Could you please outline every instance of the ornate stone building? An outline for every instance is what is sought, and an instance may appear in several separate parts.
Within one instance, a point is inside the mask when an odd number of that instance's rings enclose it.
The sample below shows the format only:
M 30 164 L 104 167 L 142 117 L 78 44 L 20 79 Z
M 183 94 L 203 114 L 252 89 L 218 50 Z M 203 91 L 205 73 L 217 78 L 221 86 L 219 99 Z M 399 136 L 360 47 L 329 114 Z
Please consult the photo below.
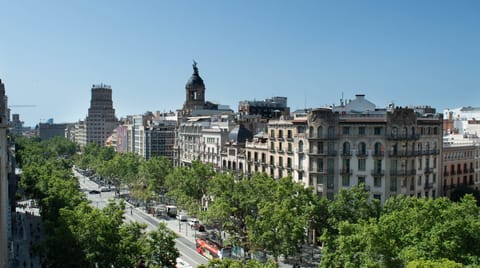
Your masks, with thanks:
M 205 85 L 203 80 L 200 76 L 198 70 L 197 64 L 194 60 L 193 67 L 194 72 L 186 84 L 185 88 L 186 94 L 185 102 L 181 111 L 181 117 L 187 117 L 192 115 L 193 111 L 206 108 L 205 97 Z
M 385 109 L 376 108 L 374 104 L 366 100 L 363 95 L 357 95 L 355 100 L 337 107 L 313 110 L 308 116 L 309 162 L 309 182 L 313 184 L 319 194 L 331 199 L 340 189 L 362 184 L 371 192 L 372 197 L 379 199 L 382 203 L 391 196 L 401 194 L 422 197 L 439 197 L 440 161 L 442 138 L 442 114 L 425 113 L 426 107 L 414 108 L 389 107 Z

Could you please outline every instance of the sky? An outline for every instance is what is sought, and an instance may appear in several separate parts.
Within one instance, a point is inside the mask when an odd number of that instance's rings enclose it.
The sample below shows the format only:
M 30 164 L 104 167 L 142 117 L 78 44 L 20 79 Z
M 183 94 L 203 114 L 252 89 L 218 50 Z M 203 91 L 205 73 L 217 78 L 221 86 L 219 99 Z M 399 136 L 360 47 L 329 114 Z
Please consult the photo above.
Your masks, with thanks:
M 112 86 L 113 103 L 117 117 L 153 111 L 167 111 L 180 109 L 185 101 L 185 85 L 192 73 L 192 60 L 197 61 L 200 75 L 206 84 L 206 99 L 237 109 L 239 100 L 261 100 L 275 96 L 286 96 L 291 110 L 339 104 L 340 98 L 353 99 L 356 94 L 366 94 L 366 98 L 382 108 L 393 102 L 398 106 L 429 105 L 440 110 L 465 106 L 480 106 L 480 0 L 365 1 L 281 0 L 202 0 L 182 1 L 62 0 L 56 1 L 0 0 L 0 77 L 5 86 L 12 113 L 19 113 L 26 126 L 33 126 L 52 117 L 56 123 L 75 122 L 86 117 L 90 103 L 92 84 L 104 83 Z M 35 105 L 24 107 L 14 105 Z

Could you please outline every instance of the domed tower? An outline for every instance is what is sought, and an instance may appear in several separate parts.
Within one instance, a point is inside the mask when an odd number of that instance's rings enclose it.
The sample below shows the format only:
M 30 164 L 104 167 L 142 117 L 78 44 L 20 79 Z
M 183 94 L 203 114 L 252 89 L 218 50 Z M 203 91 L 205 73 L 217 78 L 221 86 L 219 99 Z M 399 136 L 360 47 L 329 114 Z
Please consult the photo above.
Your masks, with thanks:
M 182 111 L 184 116 L 190 116 L 194 110 L 199 109 L 205 109 L 205 86 L 203 80 L 199 75 L 198 70 L 197 63 L 193 60 L 193 68 L 194 72 L 188 81 L 185 87 L 186 91 L 186 99 Z

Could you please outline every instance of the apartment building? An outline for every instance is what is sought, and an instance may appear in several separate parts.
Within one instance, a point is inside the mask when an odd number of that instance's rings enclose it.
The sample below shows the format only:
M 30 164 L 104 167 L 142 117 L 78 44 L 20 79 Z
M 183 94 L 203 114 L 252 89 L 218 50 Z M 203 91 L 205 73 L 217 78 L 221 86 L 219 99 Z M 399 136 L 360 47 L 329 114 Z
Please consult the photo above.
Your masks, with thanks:
M 480 185 L 480 180 L 479 175 L 480 171 L 479 167 L 480 149 L 480 139 L 477 137 L 471 137 L 458 134 L 452 134 L 444 137 L 442 159 L 442 193 L 444 196 L 451 197 L 451 193 L 458 187 L 465 186 L 478 190 Z
M 347 103 L 331 108 L 321 108 L 312 110 L 308 116 L 308 171 L 309 184 L 313 186 L 319 195 L 332 199 L 339 189 L 363 184 L 373 197 L 383 202 L 391 196 L 401 194 L 420 197 L 439 197 L 439 173 L 442 138 L 442 115 L 433 113 L 431 107 L 418 107 L 406 108 L 390 106 L 384 109 L 378 108 L 362 95 L 357 95 L 355 99 Z

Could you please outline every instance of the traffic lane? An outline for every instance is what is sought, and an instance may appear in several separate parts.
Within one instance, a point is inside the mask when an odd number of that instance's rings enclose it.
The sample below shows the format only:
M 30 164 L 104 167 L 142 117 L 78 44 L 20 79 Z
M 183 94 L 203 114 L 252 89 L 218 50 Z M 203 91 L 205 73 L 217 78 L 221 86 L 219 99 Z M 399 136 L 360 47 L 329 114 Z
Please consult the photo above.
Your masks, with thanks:
M 202 264 L 207 264 L 208 260 L 204 257 L 196 252 L 195 244 L 184 237 L 179 236 L 175 239 L 176 247 L 180 253 L 182 259 L 183 259 L 192 266 L 196 267 Z M 134 220 L 138 222 L 142 222 L 147 224 L 147 231 L 157 230 L 159 223 L 150 217 L 139 211 L 135 209 L 131 210 L 127 207 L 126 217 L 130 220 Z

